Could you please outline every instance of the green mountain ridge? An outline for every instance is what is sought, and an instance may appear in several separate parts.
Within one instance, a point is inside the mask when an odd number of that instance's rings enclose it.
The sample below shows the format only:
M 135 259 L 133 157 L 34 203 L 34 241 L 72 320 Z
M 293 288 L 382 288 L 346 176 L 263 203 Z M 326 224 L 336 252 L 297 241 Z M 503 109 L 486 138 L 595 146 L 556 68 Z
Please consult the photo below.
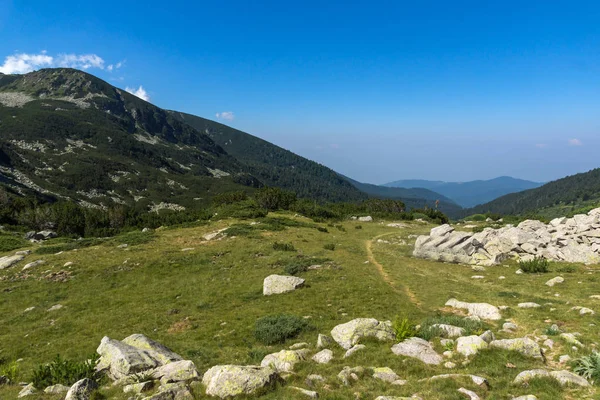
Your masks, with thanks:
M 523 191 L 506 195 L 487 203 L 463 211 L 464 216 L 488 212 L 506 215 L 521 215 L 536 214 L 550 218 L 566 215 L 580 208 L 598 206 L 600 202 L 600 167 L 589 171 L 569 176 L 547 183 L 538 188 Z

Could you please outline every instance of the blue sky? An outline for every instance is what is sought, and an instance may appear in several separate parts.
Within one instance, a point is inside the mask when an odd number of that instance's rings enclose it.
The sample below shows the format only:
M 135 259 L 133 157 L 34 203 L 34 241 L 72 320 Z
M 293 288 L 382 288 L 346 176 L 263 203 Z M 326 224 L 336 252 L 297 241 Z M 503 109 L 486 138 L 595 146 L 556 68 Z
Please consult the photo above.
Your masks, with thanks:
M 0 72 L 17 73 L 48 66 L 71 66 L 83 68 L 117 86 L 127 88 L 163 108 L 179 110 L 214 119 L 263 138 L 359 180 L 374 183 L 411 178 L 462 181 L 508 175 L 543 182 L 600 166 L 600 3 L 596 1 L 508 1 L 498 2 L 464 1 L 364 1 L 247 2 L 243 1 L 197 2 L 66 1 L 0 0 Z

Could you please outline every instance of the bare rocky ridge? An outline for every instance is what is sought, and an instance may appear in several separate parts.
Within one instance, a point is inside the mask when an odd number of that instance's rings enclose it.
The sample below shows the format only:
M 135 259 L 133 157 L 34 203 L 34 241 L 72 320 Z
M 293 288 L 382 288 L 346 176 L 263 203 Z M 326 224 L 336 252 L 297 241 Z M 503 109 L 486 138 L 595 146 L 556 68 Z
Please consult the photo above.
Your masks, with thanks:
M 600 207 L 591 211 L 586 215 L 582 214 L 569 218 L 556 218 L 547 225 L 537 220 L 526 220 L 516 226 L 508 225 L 499 229 L 487 228 L 478 233 L 458 231 L 448 224 L 433 228 L 428 236 L 424 235 L 417 238 L 413 255 L 417 257 L 449 262 L 488 266 L 497 264 L 510 258 L 525 261 L 538 257 L 553 261 L 560 261 L 590 264 L 600 263 Z

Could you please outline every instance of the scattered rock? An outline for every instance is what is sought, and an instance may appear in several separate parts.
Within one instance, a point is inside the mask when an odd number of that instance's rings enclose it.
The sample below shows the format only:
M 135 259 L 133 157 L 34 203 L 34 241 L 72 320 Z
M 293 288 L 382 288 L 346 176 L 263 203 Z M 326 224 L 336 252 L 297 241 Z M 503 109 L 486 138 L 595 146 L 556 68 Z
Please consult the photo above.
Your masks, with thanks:
M 551 287 L 557 284 L 562 283 L 564 282 L 564 278 L 558 276 L 547 281 L 545 284 L 546 285 L 550 287 Z
M 346 386 L 350 385 L 352 381 L 357 381 L 360 375 L 364 374 L 364 368 L 359 366 L 352 368 L 345 366 L 341 372 L 337 376 L 339 380 L 341 380 L 342 384 Z
M 488 345 L 492 348 L 498 348 L 518 352 L 524 356 L 539 359 L 544 359 L 543 354 L 539 346 L 536 342 L 531 339 L 527 338 L 517 338 L 513 339 L 494 340 Z
M 484 378 L 480 376 L 468 374 L 444 374 L 440 375 L 437 375 L 427 379 L 421 381 L 428 381 L 426 380 L 432 381 L 444 379 L 454 379 L 469 378 L 475 385 L 489 387 L 489 382 Z
M 40 265 L 44 264 L 46 262 L 43 260 L 36 260 L 25 265 L 22 270 L 25 271 L 29 269 L 33 268 Z
M 591 385 L 585 379 L 568 371 L 563 370 L 561 371 L 553 371 L 549 372 L 545 370 L 541 369 L 530 370 L 524 371 L 518 374 L 512 383 L 519 384 L 526 383 L 533 379 L 543 377 L 551 377 L 555 379 L 559 382 L 561 386 L 567 386 L 572 384 L 574 385 L 586 387 Z
M 532 395 L 523 395 L 525 396 L 521 396 L 513 398 L 513 400 L 538 400 L 538 398 L 536 396 Z
M 333 353 L 332 351 L 328 349 L 324 349 L 316 354 L 312 357 L 312 360 L 320 364 L 326 364 L 330 362 L 333 358 Z
M 466 309 L 470 316 L 476 316 L 482 319 L 491 320 L 499 320 L 502 318 L 500 314 L 500 310 L 496 307 L 490 304 L 486 303 L 470 303 L 459 301 L 455 299 L 449 299 L 445 305 L 451 307 L 461 309 Z
M 345 358 L 349 357 L 358 351 L 366 348 L 366 346 L 362 344 L 357 344 L 345 352 L 344 357 Z
M 318 399 L 319 397 L 318 393 L 314 391 L 307 390 L 299 387 L 291 386 L 289 388 L 296 391 L 300 392 L 300 393 L 305 395 L 310 398 L 314 399 Z
M 376 368 L 373 368 L 373 378 L 381 380 L 390 383 L 394 385 L 402 385 L 406 384 L 406 381 L 401 379 L 391 368 L 387 367 L 380 367 Z
M 537 308 L 542 307 L 538 304 L 533 302 L 526 302 L 522 303 L 519 303 L 518 306 L 520 308 Z
M 474 392 L 467 389 L 461 387 L 461 388 L 458 389 L 458 393 L 459 392 L 465 395 L 471 400 L 480 400 L 480 397 Z
M 22 388 L 18 395 L 18 398 L 26 397 L 27 396 L 33 395 L 38 392 L 37 391 L 35 387 L 34 387 L 32 383 L 29 384 Z
M 490 330 L 488 330 L 479 336 L 479 337 L 489 344 L 491 341 L 495 340 L 495 336 L 493 332 Z
M 269 389 L 278 380 L 278 375 L 273 369 L 254 366 L 222 365 L 211 367 L 204 375 L 202 381 L 206 388 L 206 394 L 210 396 L 216 396 L 222 398 L 226 398 L 241 395 L 248 395 L 260 390 Z
M 44 390 L 44 393 L 51 394 L 61 394 L 66 393 L 69 391 L 70 387 L 61 384 L 57 384 L 55 385 L 46 387 Z
M 144 382 L 126 385 L 123 388 L 123 392 L 126 393 L 130 393 L 139 394 L 148 391 L 152 389 L 154 385 L 152 381 L 148 381 Z
M 569 344 L 577 347 L 582 348 L 585 346 L 578 340 L 576 335 L 572 333 L 561 333 L 560 336 L 565 342 Z
M 297 350 L 310 347 L 309 346 L 309 344 L 304 342 L 300 343 L 296 343 L 289 347 L 290 350 Z
M 465 331 L 465 329 L 460 327 L 455 326 L 446 324 L 435 324 L 431 327 L 439 329 L 442 335 L 442 337 L 451 338 L 455 338 L 464 335 Z
M 166 364 L 155 369 L 152 374 L 155 379 L 160 379 L 161 384 L 164 384 L 174 382 L 187 381 L 197 379 L 199 376 L 195 366 L 193 362 L 188 360 L 184 360 L 180 361 L 174 361 Z
M 270 354 L 264 357 L 261 363 L 261 367 L 269 367 L 273 369 L 278 372 L 292 372 L 294 368 L 295 364 L 306 359 L 307 351 L 305 350 L 282 350 L 279 352 Z
M 11 267 L 17 263 L 23 260 L 25 257 L 24 255 L 15 255 L 11 256 L 8 256 L 0 257 L 0 270 L 6 269 Z
M 338 325 L 332 329 L 331 334 L 332 338 L 342 347 L 347 350 L 348 350 L 358 343 L 362 338 L 371 337 L 381 340 L 395 340 L 395 334 L 390 321 L 382 322 L 372 318 L 358 318 L 343 324 Z
M 503 330 L 507 332 L 511 332 L 511 333 L 517 330 L 518 328 L 519 327 L 515 324 L 511 322 L 507 322 L 503 324 L 503 326 L 502 330 Z
M 93 391 L 99 388 L 96 382 L 88 378 L 84 378 L 76 382 L 68 391 L 66 395 L 65 400 L 89 400 Z
M 47 311 L 55 311 L 59 310 L 63 308 L 63 305 L 59 304 L 58 304 L 56 305 L 55 305 L 49 308 Z
M 488 343 L 479 336 L 473 335 L 472 336 L 460 337 L 457 340 L 457 351 L 464 356 L 467 357 L 477 354 L 479 350 L 488 348 Z
M 267 295 L 280 294 L 296 290 L 304 285 L 305 280 L 301 278 L 293 276 L 271 275 L 264 279 L 263 286 L 263 295 Z
M 437 353 L 435 351 L 430 343 L 420 338 L 413 337 L 403 341 L 403 342 L 397 344 L 392 347 L 392 351 L 394 354 L 418 359 L 427 364 L 438 365 L 443 362 L 443 357 Z
M 324 348 L 328 347 L 332 344 L 334 343 L 333 339 L 327 335 L 319 334 L 317 340 L 317 348 Z
M 373 220 L 374 219 L 370 216 L 365 216 L 361 217 L 358 217 L 358 221 L 361 222 L 372 222 Z

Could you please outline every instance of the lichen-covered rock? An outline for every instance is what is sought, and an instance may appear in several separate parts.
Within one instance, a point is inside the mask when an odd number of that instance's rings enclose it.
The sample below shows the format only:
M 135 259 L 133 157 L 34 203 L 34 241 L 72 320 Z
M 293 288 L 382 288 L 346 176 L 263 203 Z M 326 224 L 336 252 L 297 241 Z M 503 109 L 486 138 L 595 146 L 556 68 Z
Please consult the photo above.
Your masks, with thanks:
M 474 392 L 465 388 L 462 388 L 462 387 L 457 390 L 458 392 L 463 394 L 469 398 L 469 400 L 481 400 L 481 398 Z
M 537 308 L 542 307 L 538 304 L 533 302 L 526 302 L 522 303 L 519 303 L 518 306 L 520 308 Z
M 258 390 L 262 390 L 270 388 L 278 379 L 278 375 L 276 371 L 270 368 L 266 368 L 255 366 L 221 365 L 210 368 L 204 375 L 202 381 L 206 388 L 206 395 L 226 398 L 241 395 L 252 394 Z
M 579 386 L 586 387 L 590 386 L 589 382 L 584 378 L 569 371 L 563 370 L 558 371 L 554 371 L 550 372 L 550 376 L 557 380 L 561 386 L 565 386 L 574 385 Z
M 99 363 L 95 366 L 97 371 L 101 371 L 106 370 L 110 377 L 114 379 L 120 379 L 133 374 L 152 369 L 160 365 L 158 360 L 154 358 L 146 351 L 104 336 L 96 352 L 100 355 Z
M 165 346 L 149 338 L 142 334 L 133 334 L 122 340 L 122 342 L 134 347 L 148 352 L 150 356 L 164 364 L 176 361 L 182 361 L 183 358 L 169 349 Z
M 489 387 L 489 382 L 483 377 L 475 375 L 467 374 L 442 374 L 440 375 L 436 375 L 422 381 L 434 381 L 444 379 L 456 379 L 469 378 L 475 384 L 479 386 L 484 386 Z
M 333 353 L 332 351 L 328 349 L 324 349 L 316 354 L 312 357 L 312 360 L 320 364 L 326 364 L 330 362 L 333 358 Z
M 457 340 L 457 352 L 467 357 L 477 354 L 479 350 L 488 348 L 488 343 L 479 336 L 473 335 L 472 336 L 460 337 Z
M 525 396 L 521 396 L 513 398 L 513 400 L 538 400 L 538 398 L 534 395 L 523 395 Z
M 582 348 L 585 346 L 577 339 L 577 335 L 573 333 L 561 333 L 560 336 L 565 342 L 571 345 Z
M 527 338 L 516 338 L 514 339 L 509 339 L 497 340 L 490 342 L 489 346 L 492 348 L 498 348 L 517 352 L 527 357 L 539 359 L 543 359 L 544 357 L 540 347 L 534 340 Z
M 65 400 L 89 400 L 91 396 L 92 392 L 98 388 L 97 382 L 87 378 L 85 378 L 80 380 L 73 384 L 69 390 L 66 395 Z
M 152 389 L 154 385 L 155 384 L 151 381 L 145 381 L 147 382 L 142 382 L 138 383 L 125 385 L 123 388 L 123 392 L 126 393 L 130 393 L 139 394 L 147 391 Z
M 292 372 L 296 363 L 305 360 L 308 352 L 305 350 L 282 350 L 279 352 L 270 354 L 264 357 L 261 363 L 261 367 L 269 367 L 279 372 Z
M 44 389 L 44 393 L 51 394 L 61 394 L 66 393 L 69 391 L 70 387 L 61 384 L 57 384 L 55 385 L 49 386 Z
M 373 378 L 381 380 L 392 384 L 393 385 L 402 385 L 406 384 L 406 381 L 401 379 L 391 368 L 387 367 L 378 367 L 373 369 Z
M 294 386 L 289 386 L 289 388 L 298 392 L 310 398 L 314 399 L 318 399 L 319 397 L 318 393 L 315 391 L 313 391 Z
M 184 360 L 180 361 L 175 361 L 156 368 L 152 373 L 153 377 L 160 380 L 162 384 L 173 382 L 187 381 L 197 379 L 199 376 L 196 368 L 193 362 L 188 360 Z
M 499 308 L 487 303 L 470 303 L 459 301 L 455 299 L 449 299 L 445 305 L 450 307 L 467 310 L 469 316 L 475 316 L 487 320 L 498 320 L 502 319 Z
M 269 295 L 286 293 L 292 291 L 296 290 L 304 285 L 305 280 L 301 278 L 293 276 L 271 275 L 264 279 L 263 286 L 263 295 Z
M 395 340 L 395 334 L 390 321 L 382 322 L 372 318 L 358 318 L 343 324 L 338 325 L 332 329 L 331 334 L 332 338 L 342 347 L 347 350 L 351 348 L 361 340 L 361 338 L 372 337 L 381 340 Z
M 352 368 L 345 366 L 341 372 L 337 375 L 338 379 L 342 382 L 342 384 L 346 386 L 350 385 L 352 381 L 357 381 L 364 372 L 364 368 L 360 366 Z
M 420 338 L 413 337 L 393 346 L 392 351 L 394 354 L 418 359 L 427 364 L 438 365 L 443 361 L 443 357 L 437 353 L 435 351 L 430 343 Z
M 362 344 L 358 344 L 346 351 L 346 352 L 343 357 L 343 358 L 347 358 L 351 356 L 355 353 L 366 348 L 366 346 Z
M 518 374 L 513 381 L 514 384 L 519 384 L 526 383 L 533 379 L 538 378 L 549 377 L 550 375 L 548 371 L 543 369 L 535 369 L 523 371 Z

